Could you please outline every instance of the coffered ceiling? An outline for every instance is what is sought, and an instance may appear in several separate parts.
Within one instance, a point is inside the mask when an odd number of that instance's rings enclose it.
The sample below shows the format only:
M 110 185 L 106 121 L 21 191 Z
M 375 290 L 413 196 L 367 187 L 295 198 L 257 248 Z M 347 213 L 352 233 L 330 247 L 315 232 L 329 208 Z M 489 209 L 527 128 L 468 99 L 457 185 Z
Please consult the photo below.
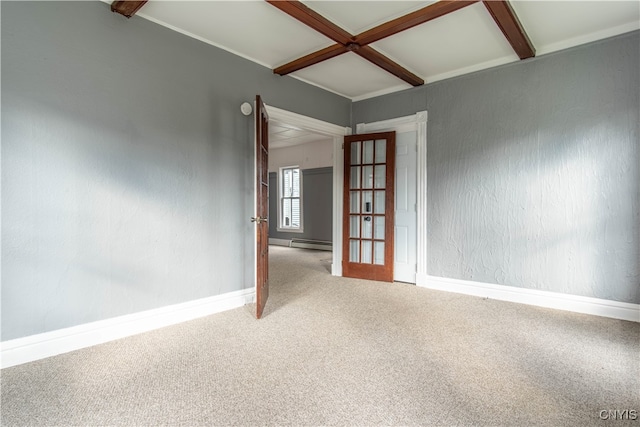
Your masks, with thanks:
M 170 1 L 153 0 L 146 2 L 126 2 L 119 8 L 137 6 L 136 15 L 231 52 L 276 71 L 310 56 L 313 64 L 287 74 L 354 100 L 358 100 L 521 60 L 531 55 L 516 54 L 517 43 L 507 37 L 509 30 L 501 31 L 504 21 L 492 16 L 491 7 L 504 7 L 502 1 L 437 2 L 431 1 L 305 1 L 301 3 L 294 1 Z M 640 1 L 527 1 L 511 0 L 507 5 L 534 55 L 538 56 L 635 30 L 640 29 Z M 424 21 L 401 30 L 371 42 L 367 42 L 366 33 L 379 33 L 389 21 L 407 21 L 404 17 L 409 14 L 422 17 Z M 440 16 L 432 16 L 435 9 L 456 9 Z

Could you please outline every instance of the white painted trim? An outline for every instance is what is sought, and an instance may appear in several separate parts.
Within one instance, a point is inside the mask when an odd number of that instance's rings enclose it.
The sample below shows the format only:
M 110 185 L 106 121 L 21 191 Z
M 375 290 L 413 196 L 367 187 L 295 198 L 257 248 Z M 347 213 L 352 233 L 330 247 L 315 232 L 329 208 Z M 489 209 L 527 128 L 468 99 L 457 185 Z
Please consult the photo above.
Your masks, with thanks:
M 426 276 L 427 272 L 427 214 L 427 127 L 428 115 L 427 111 L 420 111 L 413 115 L 370 123 L 361 123 L 356 125 L 357 132 L 362 133 L 386 131 L 406 132 L 417 131 L 417 154 L 416 177 L 417 181 L 416 186 L 416 215 L 417 219 L 416 238 L 416 281 L 419 282 L 421 276 Z
M 408 84 L 401 84 L 397 85 L 383 89 L 370 92 L 360 95 L 351 98 L 352 102 L 355 102 L 388 94 L 393 93 L 412 88 L 412 86 Z
M 599 316 L 636 322 L 640 322 L 640 305 L 609 300 L 565 294 L 547 291 L 492 284 L 431 276 L 421 276 L 416 285 L 426 288 L 475 296 L 536 306 Z
M 391 131 L 402 132 L 417 131 L 417 124 L 421 121 L 427 122 L 427 112 L 423 111 L 412 115 L 374 122 L 368 123 L 360 123 L 355 126 L 358 133 L 376 132 Z
M 432 76 L 425 80 L 425 84 L 430 84 L 439 81 L 447 79 L 466 75 L 475 72 L 519 61 L 518 56 L 514 53 L 506 56 L 470 66 L 457 69 Z
M 416 277 L 419 275 L 426 275 L 428 258 L 427 248 L 428 224 L 428 214 L 427 195 L 428 191 L 427 178 L 427 127 L 428 115 L 427 111 L 423 111 L 416 114 L 417 130 L 417 162 L 416 209 L 417 214 L 416 243 L 416 259 L 417 263 L 416 268 Z
M 117 317 L 7 341 L 1 343 L 0 362 L 1 369 L 88 347 L 187 321 L 243 306 L 254 301 L 255 297 L 255 289 L 245 289 L 215 296 Z
M 288 247 L 290 246 L 290 239 L 285 239 L 271 238 L 270 236 L 269 241 L 269 245 L 285 246 Z
M 334 243 L 331 271 L 334 276 L 342 276 L 342 255 L 343 224 L 342 220 L 343 216 L 343 194 L 344 172 L 344 136 L 336 136 L 333 140 L 333 215 L 332 223 L 333 233 L 332 240 Z M 347 135 L 351 133 L 349 128 Z
M 325 135 L 333 138 L 333 216 L 332 220 L 333 230 L 333 242 L 336 242 L 333 252 L 332 270 L 332 274 L 338 276 L 342 276 L 342 208 L 343 202 L 342 198 L 343 190 L 343 152 L 342 145 L 344 136 L 351 134 L 351 128 L 340 126 L 299 114 L 284 110 L 265 104 L 268 113 L 271 120 L 296 126 L 302 129 Z
M 328 137 L 332 137 L 337 135 L 342 136 L 347 135 L 350 131 L 350 127 L 344 127 L 306 116 L 278 108 L 265 103 L 266 109 L 269 115 L 270 121 L 275 121 L 293 125 L 312 132 L 322 134 Z
M 351 100 L 350 96 L 334 89 L 329 88 L 317 82 L 314 82 L 298 75 L 294 72 L 287 75 L 300 81 L 310 85 L 326 91 L 342 97 Z M 273 67 L 269 67 L 267 68 L 273 69 Z M 251 0 L 243 0 L 246 1 L 253 1 Z M 202 0 L 205 1 L 207 0 Z
M 536 56 L 540 56 L 578 46 L 594 42 L 630 32 L 640 29 L 640 22 L 635 21 L 626 24 L 596 32 L 576 37 L 563 41 L 542 46 L 536 49 Z

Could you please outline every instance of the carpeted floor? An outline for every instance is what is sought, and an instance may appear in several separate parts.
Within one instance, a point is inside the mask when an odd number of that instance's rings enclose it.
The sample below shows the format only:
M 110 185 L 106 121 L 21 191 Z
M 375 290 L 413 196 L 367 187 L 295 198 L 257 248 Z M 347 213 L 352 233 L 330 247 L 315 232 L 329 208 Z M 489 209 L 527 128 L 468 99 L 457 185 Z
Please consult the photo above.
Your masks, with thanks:
M 636 411 L 640 420 L 640 324 L 429 290 L 405 284 L 389 284 L 333 277 L 329 275 L 330 252 L 271 247 L 271 294 L 263 320 L 255 321 L 250 306 L 94 347 L 2 370 L 0 375 L 2 426 L 79 425 L 434 425 L 535 426 L 640 425 L 640 421 L 604 421 L 600 411 Z

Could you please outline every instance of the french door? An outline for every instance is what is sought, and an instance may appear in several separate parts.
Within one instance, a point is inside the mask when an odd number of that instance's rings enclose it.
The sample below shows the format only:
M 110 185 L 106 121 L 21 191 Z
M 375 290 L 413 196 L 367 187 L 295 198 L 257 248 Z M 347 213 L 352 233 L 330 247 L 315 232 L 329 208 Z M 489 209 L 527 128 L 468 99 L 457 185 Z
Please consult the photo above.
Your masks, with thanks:
M 344 147 L 344 175 L 343 256 L 343 276 L 391 282 L 394 276 L 394 222 L 395 132 L 386 132 L 346 136 Z
M 269 190 L 268 169 L 268 114 L 260 96 L 258 95 L 255 102 L 255 131 L 256 155 L 255 159 L 256 183 L 256 216 L 251 219 L 256 225 L 256 318 L 260 320 L 269 295 L 268 268 L 268 214 L 269 210 L 268 199 Z

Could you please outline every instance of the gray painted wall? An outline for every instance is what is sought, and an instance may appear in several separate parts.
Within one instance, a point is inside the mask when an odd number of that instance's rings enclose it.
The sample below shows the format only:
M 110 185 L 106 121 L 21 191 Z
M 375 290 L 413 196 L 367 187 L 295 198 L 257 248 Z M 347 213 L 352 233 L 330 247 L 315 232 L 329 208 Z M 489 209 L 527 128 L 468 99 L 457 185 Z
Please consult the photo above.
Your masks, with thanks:
M 640 32 L 626 35 L 550 55 L 352 104 L 353 123 L 370 122 L 412 114 L 421 110 L 428 110 L 428 271 L 429 275 L 552 291 L 640 304 L 640 207 L 639 96 Z
M 253 215 L 253 118 L 241 115 L 239 105 L 261 93 L 268 104 L 343 126 L 350 124 L 350 101 L 288 77 L 277 77 L 268 69 L 138 17 L 128 20 L 109 11 L 109 5 L 101 2 L 2 2 L 1 42 L 2 66 L 2 189 L 2 341 L 253 287 L 253 227 L 248 219 Z
M 269 224 L 269 237 L 289 240 L 293 238 L 299 238 L 328 241 L 332 242 L 332 217 L 333 195 L 333 167 L 302 169 L 303 201 L 303 233 L 278 232 L 277 227 L 277 219 L 278 199 L 277 192 L 278 180 L 275 172 L 269 174 L 270 191 L 269 195 L 270 205 L 269 213 L 271 220 Z

